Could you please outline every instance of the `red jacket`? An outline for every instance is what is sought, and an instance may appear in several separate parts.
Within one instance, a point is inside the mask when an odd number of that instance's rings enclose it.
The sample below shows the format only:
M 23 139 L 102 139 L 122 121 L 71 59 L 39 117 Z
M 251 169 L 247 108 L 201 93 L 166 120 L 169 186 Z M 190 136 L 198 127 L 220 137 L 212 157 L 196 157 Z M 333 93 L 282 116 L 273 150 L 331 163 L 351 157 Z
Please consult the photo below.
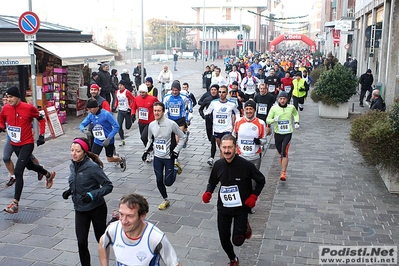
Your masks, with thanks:
M 34 137 L 32 131 L 32 126 L 33 118 L 38 119 L 39 123 L 40 134 L 44 135 L 45 131 L 45 118 L 39 120 L 38 118 L 41 116 L 37 108 L 30 104 L 24 102 L 19 102 L 15 107 L 7 103 L 3 108 L 0 114 L 0 127 L 4 129 L 6 128 L 6 123 L 9 130 L 8 132 L 10 139 L 12 145 L 17 146 L 22 146 L 26 144 L 34 144 Z M 15 135 L 10 136 L 12 127 L 14 130 Z M 19 139 L 19 141 L 15 141 L 15 138 Z
M 145 97 L 137 96 L 131 106 L 131 115 L 136 114 L 136 111 L 139 110 L 138 121 L 142 124 L 148 124 L 155 120 L 153 110 L 153 104 L 158 101 L 157 97 L 149 95 Z M 148 119 L 146 120 L 141 118 L 146 118 L 148 114 Z M 144 112 L 142 113 L 139 112 Z

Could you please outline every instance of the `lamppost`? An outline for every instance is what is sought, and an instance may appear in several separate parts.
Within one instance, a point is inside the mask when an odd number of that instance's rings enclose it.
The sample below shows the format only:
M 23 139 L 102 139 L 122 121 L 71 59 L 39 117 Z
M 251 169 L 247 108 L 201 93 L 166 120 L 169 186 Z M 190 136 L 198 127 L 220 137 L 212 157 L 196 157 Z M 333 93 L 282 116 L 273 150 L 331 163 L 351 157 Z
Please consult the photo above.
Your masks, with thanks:
M 165 30 L 166 28 L 165 39 L 165 53 L 167 57 L 168 53 L 168 45 L 167 43 L 168 39 L 167 34 L 168 36 L 168 27 L 167 20 L 167 16 L 165 16 L 166 25 Z M 167 61 L 167 58 L 166 59 Z

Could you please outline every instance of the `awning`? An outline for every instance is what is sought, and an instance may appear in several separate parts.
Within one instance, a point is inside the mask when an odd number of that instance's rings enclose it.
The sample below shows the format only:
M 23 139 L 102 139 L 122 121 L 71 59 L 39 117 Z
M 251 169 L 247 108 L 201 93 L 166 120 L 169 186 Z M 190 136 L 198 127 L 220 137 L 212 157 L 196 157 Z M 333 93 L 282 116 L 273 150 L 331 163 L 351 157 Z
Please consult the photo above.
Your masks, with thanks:
M 0 66 L 24 65 L 30 65 L 31 63 L 31 58 L 29 54 L 28 47 L 28 42 L 0 42 Z
M 39 42 L 35 42 L 36 48 L 42 50 L 55 56 L 61 59 L 63 66 L 72 65 L 85 64 L 95 62 L 99 63 L 105 61 L 110 61 L 114 59 L 114 55 L 110 52 L 92 43 L 84 42 L 57 42 L 51 43 Z

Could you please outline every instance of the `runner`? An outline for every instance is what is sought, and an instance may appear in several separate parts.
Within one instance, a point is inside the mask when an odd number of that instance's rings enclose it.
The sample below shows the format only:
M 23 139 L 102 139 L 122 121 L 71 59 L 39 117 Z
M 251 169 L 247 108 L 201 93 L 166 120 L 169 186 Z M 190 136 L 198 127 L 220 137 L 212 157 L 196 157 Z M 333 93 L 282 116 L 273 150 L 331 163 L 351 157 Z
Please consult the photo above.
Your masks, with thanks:
M 280 155 L 280 162 L 282 166 L 282 169 L 280 177 L 280 181 L 287 181 L 286 172 L 288 164 L 288 150 L 289 148 L 293 130 L 292 123 L 292 117 L 294 117 L 295 125 L 294 124 L 295 129 L 299 129 L 299 116 L 298 112 L 293 105 L 287 104 L 288 99 L 288 94 L 284 91 L 279 92 L 278 105 L 276 105 L 271 108 L 266 120 L 268 124 L 274 123 L 274 131 L 275 145 L 277 150 Z
M 151 122 L 148 129 L 148 142 L 142 157 L 142 161 L 146 161 L 151 145 L 154 144 L 154 160 L 153 165 L 156 178 L 157 187 L 164 200 L 158 207 L 159 210 L 165 210 L 170 204 L 165 186 L 172 186 L 176 179 L 176 176 L 180 170 L 173 166 L 176 158 L 177 159 L 180 151 L 182 148 L 186 136 L 180 129 L 176 123 L 166 117 L 165 114 L 166 109 L 164 104 L 160 102 L 157 102 L 153 105 L 155 121 Z M 177 135 L 179 140 L 176 145 L 176 140 L 175 135 Z
M 14 85 L 6 90 L 8 100 L 8 104 L 3 107 L 0 114 L 0 132 L 4 132 L 7 131 L 7 135 L 9 136 L 12 148 L 18 158 L 15 167 L 15 185 L 14 200 L 3 210 L 11 214 L 18 213 L 19 204 L 24 184 L 23 176 L 25 167 L 30 170 L 40 173 L 46 176 L 46 187 L 47 189 L 51 188 L 56 174 L 54 171 L 49 172 L 41 166 L 34 164 L 30 158 L 34 148 L 34 137 L 32 131 L 32 127 L 33 117 L 39 121 L 40 133 L 37 143 L 37 147 L 45 143 L 44 135 L 45 131 L 45 121 L 44 114 L 39 112 L 35 106 L 21 101 L 21 97 L 19 89 Z
M 148 95 L 148 87 L 144 84 L 139 85 L 139 96 L 135 97 L 135 101 L 133 102 L 131 110 L 132 114 L 132 121 L 135 121 L 136 117 L 136 113 L 138 112 L 138 125 L 140 134 L 144 147 L 146 147 L 148 140 L 148 127 L 150 123 L 154 120 L 153 104 L 159 100 L 154 96 Z M 152 162 L 153 158 L 153 147 L 151 146 L 148 150 L 150 153 L 145 162 Z
M 257 169 L 254 164 L 239 156 L 235 156 L 236 140 L 232 135 L 226 135 L 222 137 L 221 145 L 221 149 L 224 158 L 216 161 L 210 175 L 207 187 L 202 197 L 203 203 L 209 203 L 216 186 L 220 183 L 217 200 L 217 225 L 221 244 L 223 249 L 230 259 L 229 266 L 239 266 L 239 260 L 234 251 L 233 245 L 240 246 L 244 244 L 245 239 L 250 239 L 252 235 L 252 230 L 248 221 L 248 212 L 255 207 L 256 202 L 265 184 L 265 176 Z M 256 182 L 255 189 L 252 188 L 252 179 Z M 231 238 L 231 232 L 233 232 L 233 236 Z
M 257 104 L 256 117 L 262 120 L 266 123 L 267 114 L 268 114 L 271 108 L 274 104 L 275 103 L 275 99 L 274 95 L 270 94 L 267 89 L 265 84 L 260 84 L 259 91 L 260 89 L 260 94 L 256 95 L 254 100 Z M 270 135 L 271 133 L 270 124 L 266 124 L 266 135 Z
M 90 99 L 87 103 L 86 108 L 88 109 L 89 113 L 79 126 L 79 130 L 83 132 L 85 127 L 91 123 L 94 125 L 93 128 L 94 143 L 92 145 L 91 151 L 99 156 L 104 146 L 105 150 L 107 159 L 108 162 L 119 163 L 120 168 L 122 172 L 126 170 L 126 158 L 123 156 L 120 157 L 114 154 L 115 151 L 114 138 L 119 129 L 119 125 L 111 113 L 102 109 L 100 109 L 96 100 Z
M 131 128 L 132 124 L 131 111 L 131 107 L 130 107 L 134 101 L 134 97 L 132 93 L 128 90 L 126 88 L 126 82 L 123 80 L 121 80 L 118 85 L 118 90 L 116 93 L 116 100 L 115 105 L 117 106 L 118 110 L 117 120 L 119 127 L 119 134 L 121 141 L 119 145 L 119 146 L 123 146 L 125 145 L 123 125 L 123 122 L 125 122 L 125 126 L 128 131 Z
M 210 116 L 212 116 L 213 124 L 213 133 L 216 140 L 216 143 L 220 150 L 220 148 L 221 138 L 225 135 L 232 133 L 234 123 L 237 115 L 239 115 L 239 112 L 235 103 L 231 101 L 227 100 L 227 96 L 228 90 L 227 86 L 221 85 L 219 91 L 219 98 L 212 101 L 207 109 L 204 114 L 206 119 L 210 119 Z M 220 151 L 220 158 L 223 158 L 223 153 Z

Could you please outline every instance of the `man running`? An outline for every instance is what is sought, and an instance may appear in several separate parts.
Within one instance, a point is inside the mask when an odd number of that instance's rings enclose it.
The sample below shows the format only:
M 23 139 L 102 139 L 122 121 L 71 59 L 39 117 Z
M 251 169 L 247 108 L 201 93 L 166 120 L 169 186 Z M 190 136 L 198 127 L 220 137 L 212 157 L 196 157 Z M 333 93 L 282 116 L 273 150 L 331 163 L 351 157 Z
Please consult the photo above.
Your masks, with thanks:
M 221 149 L 224 158 L 216 161 L 210 175 L 207 187 L 202 197 L 203 203 L 209 203 L 216 186 L 220 183 L 217 200 L 217 225 L 219 233 L 219 238 L 223 249 L 226 253 L 230 260 L 229 266 L 239 266 L 239 260 L 234 251 L 233 245 L 238 246 L 243 245 L 245 239 L 250 239 L 252 235 L 252 230 L 248 221 L 248 212 L 254 207 L 259 196 L 265 184 L 265 176 L 257 169 L 254 164 L 239 156 L 236 156 L 236 139 L 231 135 L 224 135 L 221 141 Z M 256 184 L 255 188 L 252 187 L 252 179 Z
M 115 103 L 118 109 L 117 120 L 119 127 L 119 134 L 121 141 L 119 145 L 120 146 L 124 146 L 125 144 L 124 136 L 123 123 L 125 120 L 125 126 L 128 131 L 131 127 L 133 122 L 131 116 L 131 107 L 129 107 L 133 104 L 134 100 L 134 97 L 132 93 L 128 90 L 126 89 L 127 83 L 123 80 L 121 80 L 118 85 L 118 90 L 116 93 L 116 101 Z
M 21 101 L 21 97 L 19 89 L 15 85 L 6 90 L 8 100 L 8 104 L 3 107 L 0 114 L 0 132 L 6 132 L 10 139 L 12 148 L 18 158 L 14 168 L 15 180 L 16 180 L 15 185 L 14 200 L 3 210 L 11 214 L 18 213 L 19 203 L 23 188 L 24 183 L 23 176 L 25 167 L 30 170 L 40 173 L 46 176 L 46 187 L 47 189 L 51 188 L 56 174 L 54 171 L 49 172 L 39 165 L 34 164 L 30 157 L 34 148 L 34 137 L 32 131 L 32 126 L 33 118 L 38 120 L 40 128 L 40 134 L 37 142 L 37 146 L 43 145 L 45 142 L 44 138 L 45 128 L 45 120 L 44 115 L 37 110 L 37 108 L 30 104 Z
M 294 125 L 295 129 L 299 129 L 299 116 L 298 112 L 294 106 L 287 103 L 288 99 L 288 94 L 284 91 L 279 92 L 278 105 L 276 105 L 271 108 L 266 120 L 267 123 L 270 124 L 274 123 L 274 131 L 275 145 L 277 150 L 280 155 L 280 162 L 282 166 L 282 169 L 280 177 L 280 181 L 286 181 L 286 172 L 288 164 L 288 151 L 293 130 L 292 117 L 294 117 Z
M 175 181 L 178 170 L 174 166 L 175 159 L 177 159 L 180 151 L 182 149 L 186 136 L 181 130 L 175 122 L 165 117 L 165 113 L 166 109 L 164 104 L 160 102 L 155 102 L 153 106 L 155 121 L 151 122 L 148 129 L 148 142 L 142 157 L 142 161 L 146 161 L 151 146 L 153 143 L 154 153 L 154 160 L 153 165 L 156 178 L 157 187 L 164 200 L 158 207 L 159 210 L 165 210 L 170 204 L 165 186 L 172 186 Z M 176 144 L 176 134 L 178 137 L 178 141 Z
M 99 155 L 104 147 L 107 159 L 108 162 L 119 163 L 122 172 L 126 170 L 126 158 L 123 156 L 120 157 L 114 154 L 115 148 L 114 141 L 114 137 L 119 130 L 119 126 L 118 123 L 110 112 L 100 109 L 96 100 L 90 99 L 86 105 L 87 110 L 88 108 L 89 113 L 79 126 L 79 130 L 83 132 L 85 127 L 91 123 L 93 124 L 93 131 L 94 142 L 92 145 L 92 152 Z
M 135 97 L 135 101 L 133 103 L 131 111 L 132 113 L 132 121 L 135 121 L 137 112 L 138 114 L 138 124 L 141 140 L 146 148 L 148 141 L 148 129 L 149 125 L 154 119 L 153 104 L 158 101 L 157 97 L 148 95 L 148 87 L 144 84 L 139 85 L 139 96 Z M 153 150 L 152 145 L 148 150 L 150 153 L 145 162 L 151 162 L 153 159 Z
M 219 98 L 212 101 L 207 109 L 204 114 L 205 114 L 206 119 L 209 119 L 209 116 L 212 116 L 213 122 L 213 133 L 216 140 L 216 143 L 220 150 L 221 138 L 225 135 L 232 134 L 233 126 L 235 122 L 236 116 L 240 114 L 235 103 L 231 101 L 227 100 L 228 89 L 226 85 L 222 85 L 219 89 Z M 220 158 L 223 158 L 223 154 L 224 153 L 220 152 Z

